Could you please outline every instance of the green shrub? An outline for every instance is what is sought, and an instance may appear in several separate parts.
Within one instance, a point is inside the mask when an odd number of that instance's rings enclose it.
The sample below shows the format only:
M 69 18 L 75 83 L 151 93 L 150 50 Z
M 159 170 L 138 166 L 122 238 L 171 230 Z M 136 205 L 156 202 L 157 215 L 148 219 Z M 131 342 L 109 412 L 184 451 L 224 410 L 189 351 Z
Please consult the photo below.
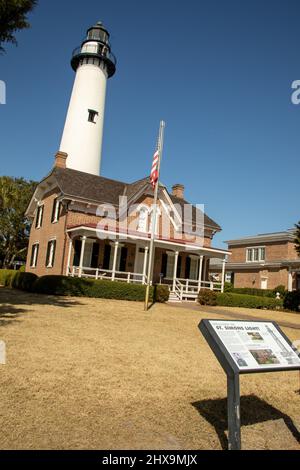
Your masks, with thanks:
M 13 277 L 16 275 L 17 271 L 13 270 L 6 270 L 2 269 L 4 270 L 0 270 L 0 285 L 7 287 L 10 287 L 12 282 Z
M 283 307 L 283 300 L 278 300 L 274 298 L 257 296 L 251 295 L 231 293 L 218 293 L 217 296 L 217 305 L 222 306 L 245 307 L 245 308 L 270 309 L 275 309 Z
M 232 291 L 233 293 L 238 294 L 243 294 L 256 296 L 265 297 L 271 297 L 275 298 L 276 297 L 276 293 L 272 290 L 268 289 L 250 288 L 234 288 Z
M 154 288 L 154 293 L 155 301 L 159 303 L 164 303 L 168 301 L 169 299 L 170 291 L 168 286 L 166 285 L 155 285 Z
M 19 271 L 16 271 L 14 276 L 12 277 L 11 282 L 11 287 L 22 290 L 30 292 L 33 292 L 35 283 L 38 278 L 35 274 L 31 273 L 27 273 Z
M 208 289 L 201 289 L 199 292 L 198 297 L 198 301 L 200 304 L 201 305 L 216 306 L 217 304 L 217 293 Z
M 286 309 L 298 312 L 300 311 L 300 290 L 295 290 L 297 291 L 294 291 L 286 293 L 283 303 L 285 309 Z
M 279 285 L 273 289 L 273 291 L 276 298 L 276 295 L 278 292 L 283 299 L 284 297 L 285 296 L 287 291 L 284 285 Z
M 225 282 L 224 287 L 224 292 L 231 292 L 235 289 L 234 288 L 233 284 L 229 282 Z
M 24 265 L 22 265 L 19 270 L 19 272 L 25 272 L 26 270 L 26 266 Z
M 146 286 L 135 284 L 130 284 L 122 282 L 113 282 L 106 280 L 98 280 L 60 276 L 43 276 L 36 281 L 34 286 L 35 292 L 43 294 L 65 296 L 77 296 L 98 298 L 137 301 L 144 301 Z M 155 290 L 155 297 L 157 302 L 164 302 L 168 300 L 169 296 L 169 291 L 167 286 L 157 285 L 155 288 L 151 287 L 150 292 L 150 297 L 151 301 Z

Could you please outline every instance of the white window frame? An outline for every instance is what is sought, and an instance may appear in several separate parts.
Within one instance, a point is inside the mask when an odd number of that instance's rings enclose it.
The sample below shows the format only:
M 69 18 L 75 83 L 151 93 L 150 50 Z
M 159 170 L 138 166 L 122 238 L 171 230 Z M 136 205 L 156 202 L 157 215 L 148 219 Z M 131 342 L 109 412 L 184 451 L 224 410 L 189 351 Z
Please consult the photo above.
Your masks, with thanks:
M 49 240 L 47 246 L 47 251 L 46 256 L 48 253 L 48 247 L 50 242 L 51 244 L 51 246 L 49 256 L 49 261 L 46 267 L 47 268 L 53 268 L 55 259 L 54 258 L 54 247 L 57 243 L 56 238 Z
M 33 255 L 33 261 L 31 265 L 29 266 L 32 268 L 36 268 L 37 266 L 37 256 L 39 248 L 39 242 L 35 242 L 32 246 L 32 250 L 34 250 Z
M 141 233 L 146 233 L 148 232 L 149 220 L 149 207 L 145 205 L 141 205 L 138 209 L 138 220 L 137 231 Z M 144 221 L 145 223 L 145 227 L 141 226 L 141 213 L 146 214 Z
M 42 221 L 44 212 L 44 204 L 40 204 L 39 206 L 38 204 L 37 212 L 38 210 L 37 217 L 38 215 L 37 224 L 35 228 L 38 229 L 40 229 L 42 225 Z
M 157 206 L 156 215 L 156 221 L 155 234 L 156 236 L 159 235 L 159 228 L 161 213 L 160 207 Z M 154 207 L 151 207 L 149 215 L 150 215 L 149 226 L 149 234 L 153 233 L 152 232 L 152 228 L 154 212 Z
M 55 205 L 54 218 L 52 222 L 53 224 L 58 223 L 59 219 L 59 211 L 61 203 L 61 200 L 60 199 L 56 199 Z
M 252 247 L 247 247 L 246 250 L 246 263 L 258 263 L 265 262 L 266 258 L 266 247 L 264 246 L 254 246 Z M 258 250 L 258 259 L 256 260 L 255 261 L 254 256 L 255 250 Z M 248 255 L 250 251 L 251 253 L 251 259 L 247 259 L 249 258 Z M 264 256 L 262 259 L 262 250 L 264 250 Z

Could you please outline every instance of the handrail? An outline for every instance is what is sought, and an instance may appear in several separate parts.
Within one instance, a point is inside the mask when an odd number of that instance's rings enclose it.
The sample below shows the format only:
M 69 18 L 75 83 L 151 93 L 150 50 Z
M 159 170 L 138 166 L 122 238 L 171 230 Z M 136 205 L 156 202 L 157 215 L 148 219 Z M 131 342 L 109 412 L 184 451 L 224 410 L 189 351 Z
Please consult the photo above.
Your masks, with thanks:
M 97 279 L 101 279 L 105 278 L 109 280 L 127 281 L 128 283 L 135 282 L 145 284 L 147 283 L 147 276 L 141 273 L 134 273 L 123 271 L 115 271 L 107 269 L 103 269 L 86 267 L 81 268 L 77 266 L 73 266 L 72 271 L 72 276 L 83 277 L 91 277 Z
M 100 44 L 87 44 L 82 46 L 81 46 L 74 49 L 72 53 L 72 58 L 73 58 L 81 54 L 86 54 L 97 55 L 104 59 L 108 59 L 109 60 L 115 65 L 117 64 L 117 60 L 115 55 L 107 49 L 106 49 L 104 54 L 103 52 L 103 46 L 102 49 Z

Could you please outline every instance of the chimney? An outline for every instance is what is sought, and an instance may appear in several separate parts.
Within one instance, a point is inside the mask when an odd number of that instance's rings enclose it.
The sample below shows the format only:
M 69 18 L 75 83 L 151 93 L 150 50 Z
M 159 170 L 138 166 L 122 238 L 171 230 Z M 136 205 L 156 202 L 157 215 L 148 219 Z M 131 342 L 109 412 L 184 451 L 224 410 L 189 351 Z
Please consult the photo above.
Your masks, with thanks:
M 180 184 L 177 184 L 172 187 L 172 192 L 173 196 L 174 196 L 180 199 L 184 199 L 184 192 L 185 188 L 184 185 Z
M 58 151 L 55 156 L 55 160 L 54 167 L 58 168 L 62 168 L 65 169 L 66 167 L 66 161 L 68 157 L 68 154 L 64 152 Z

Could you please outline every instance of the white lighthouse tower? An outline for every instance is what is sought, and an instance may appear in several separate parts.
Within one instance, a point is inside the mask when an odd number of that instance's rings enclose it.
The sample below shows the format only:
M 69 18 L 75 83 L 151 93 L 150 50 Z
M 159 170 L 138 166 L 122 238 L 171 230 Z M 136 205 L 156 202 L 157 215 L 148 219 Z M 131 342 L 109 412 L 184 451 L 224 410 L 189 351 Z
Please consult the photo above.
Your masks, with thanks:
M 100 175 L 101 156 L 107 79 L 114 75 L 116 68 L 116 58 L 111 52 L 108 32 L 100 22 L 87 30 L 87 39 L 83 41 L 82 45 L 73 52 L 71 63 L 76 75 L 60 146 L 60 151 L 68 154 L 66 165 L 70 168 L 87 173 Z

